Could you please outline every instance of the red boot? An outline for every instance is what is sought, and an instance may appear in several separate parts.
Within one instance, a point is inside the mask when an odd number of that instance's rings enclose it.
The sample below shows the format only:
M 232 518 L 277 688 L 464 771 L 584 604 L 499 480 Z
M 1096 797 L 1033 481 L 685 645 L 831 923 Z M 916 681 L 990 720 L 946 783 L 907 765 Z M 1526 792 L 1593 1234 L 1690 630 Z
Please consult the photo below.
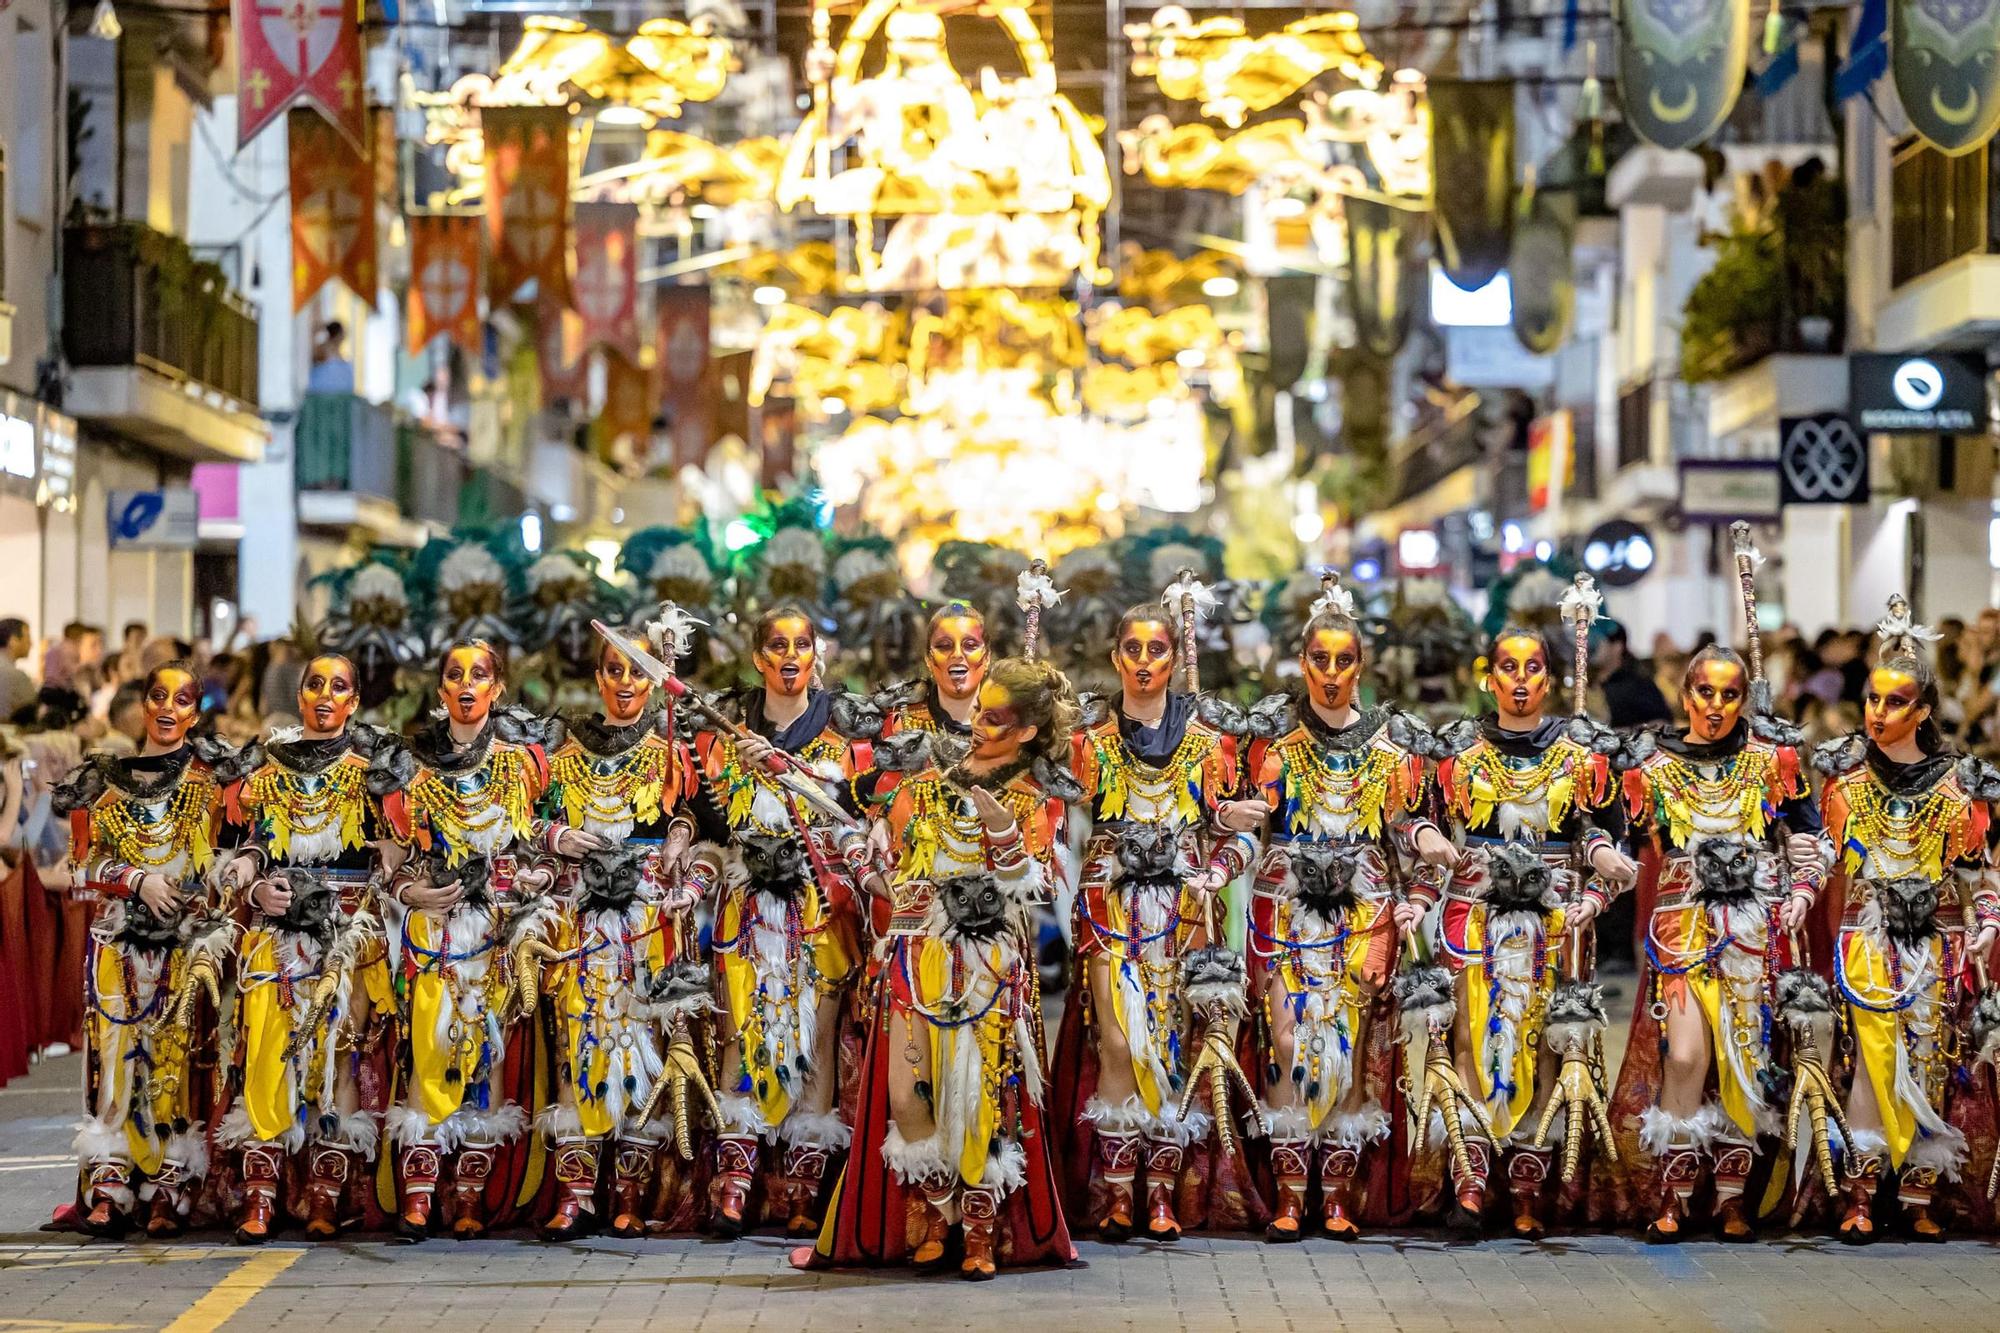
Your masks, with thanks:
M 1177 1241 L 1181 1235 L 1181 1228 L 1175 1214 L 1174 1201 L 1183 1159 L 1183 1147 L 1177 1143 L 1148 1137 L 1145 1141 L 1146 1159 L 1146 1183 L 1147 1235 L 1153 1240 L 1163 1242 Z
M 1355 1207 L 1354 1190 L 1360 1162 L 1360 1149 L 1346 1146 L 1323 1148 L 1320 1166 L 1322 1220 L 1321 1225 L 1323 1233 L 1334 1240 L 1353 1241 L 1359 1237 L 1360 1231 L 1354 1217 Z
M 158 1239 L 177 1236 L 186 1230 L 190 1189 L 193 1182 L 185 1163 L 171 1158 L 163 1160 L 159 1171 L 150 1183 L 153 1191 L 146 1226 L 147 1236 Z
M 656 1162 L 659 1145 L 651 1141 L 622 1139 L 617 1144 L 612 1191 L 612 1220 L 610 1229 L 613 1235 L 626 1238 L 645 1235 L 644 1195 Z
M 81 1225 L 90 1234 L 107 1237 L 119 1235 L 129 1223 L 129 1212 L 134 1199 L 131 1177 L 131 1163 L 109 1158 L 95 1158 L 89 1164 L 89 1180 L 84 1199 L 89 1208 Z
M 278 1145 L 261 1143 L 244 1147 L 241 1156 L 241 1171 L 244 1196 L 243 1207 L 234 1233 L 238 1244 L 262 1244 L 275 1228 L 282 1151 Z
M 816 1144 L 793 1144 L 787 1146 L 782 1159 L 782 1171 L 787 1212 L 786 1234 L 793 1239 L 806 1239 L 815 1236 L 820 1228 L 816 1215 L 819 1192 L 828 1161 L 828 1149 Z
M 1711 1170 L 1714 1189 L 1716 1219 L 1719 1239 L 1732 1243 L 1746 1243 L 1755 1239 L 1755 1232 L 1750 1220 L 1744 1196 L 1754 1159 L 1754 1149 L 1747 1143 L 1719 1140 L 1713 1145 Z
M 600 1151 L 595 1141 L 563 1138 L 556 1143 L 554 1170 L 558 1193 L 554 1212 L 540 1228 L 541 1238 L 552 1241 L 568 1240 L 586 1234 L 596 1220 L 596 1193 Z
M 717 1164 L 710 1224 L 713 1231 L 724 1236 L 738 1236 L 744 1231 L 752 1184 L 758 1165 L 760 1144 L 754 1136 L 724 1135 L 716 1139 Z
M 1508 1160 L 1509 1188 L 1515 1211 L 1513 1226 L 1514 1234 L 1521 1239 L 1540 1240 L 1546 1233 L 1546 1226 L 1541 1215 L 1545 1188 L 1553 1157 L 1552 1150 L 1518 1146 L 1510 1154 Z
M 1270 1144 L 1271 1162 L 1277 1194 L 1275 1214 L 1265 1228 L 1265 1240 L 1277 1243 L 1295 1242 L 1301 1238 L 1308 1179 L 1310 1144 L 1304 1139 L 1273 1139 Z
M 1883 1157 L 1878 1151 L 1858 1152 L 1850 1150 L 1847 1173 L 1843 1184 L 1847 1202 L 1838 1225 L 1839 1239 L 1848 1244 L 1868 1244 L 1877 1238 L 1877 1227 L 1872 1215 L 1872 1208 L 1879 1185 L 1883 1166 Z
M 310 1149 L 308 1161 L 309 1176 L 306 1191 L 307 1215 L 305 1229 L 308 1236 L 315 1239 L 329 1239 L 337 1236 L 347 1220 L 345 1213 L 346 1190 L 356 1155 L 344 1148 L 317 1142 Z
M 1467 1136 L 1465 1145 L 1469 1171 L 1461 1173 L 1455 1183 L 1457 1203 L 1476 1227 L 1480 1221 L 1485 1209 L 1492 1157 L 1490 1144 L 1486 1140 Z
M 428 1235 L 435 1193 L 441 1170 L 441 1147 L 435 1142 L 420 1142 L 405 1146 L 401 1152 L 399 1164 L 402 1181 L 398 1231 L 406 1240 L 422 1240 Z
M 454 1166 L 452 1185 L 452 1233 L 459 1240 L 477 1239 L 487 1231 L 484 1207 L 485 1191 L 495 1166 L 496 1150 L 492 1145 L 468 1145 L 460 1147 Z
M 961 1266 L 961 1275 L 970 1280 L 989 1280 L 996 1272 L 996 1242 L 995 1233 L 999 1200 L 998 1191 L 987 1188 L 968 1188 L 962 1193 L 960 1206 L 963 1220 L 964 1255 Z
M 1124 1241 L 1133 1233 L 1133 1198 L 1140 1148 L 1138 1135 L 1124 1133 L 1108 1133 L 1101 1131 L 1096 1136 L 1097 1164 L 1105 1194 L 1104 1210 L 1098 1226 L 1101 1239 L 1110 1242 Z
M 1661 1212 L 1646 1226 L 1645 1237 L 1651 1243 L 1676 1243 L 1685 1238 L 1692 1197 L 1701 1181 L 1703 1156 L 1701 1148 L 1688 1144 L 1670 1144 L 1660 1156 L 1658 1166 L 1658 1190 Z

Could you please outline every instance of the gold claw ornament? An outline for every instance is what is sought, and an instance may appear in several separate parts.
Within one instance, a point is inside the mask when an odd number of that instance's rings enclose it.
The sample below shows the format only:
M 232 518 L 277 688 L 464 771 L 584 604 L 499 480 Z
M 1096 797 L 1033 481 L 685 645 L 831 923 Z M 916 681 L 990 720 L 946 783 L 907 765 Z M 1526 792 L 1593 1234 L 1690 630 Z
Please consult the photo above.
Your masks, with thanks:
M 1185 1120 L 1203 1082 L 1207 1082 L 1210 1108 L 1223 1150 L 1232 1156 L 1238 1146 L 1229 1095 L 1233 1086 L 1253 1106 L 1257 1097 L 1233 1050 L 1238 1025 L 1235 1017 L 1224 1012 L 1210 1011 L 1206 1016 L 1206 1028 L 1199 1053 L 1185 1085 L 1179 1108 L 1179 1117 Z
M 720 1131 L 725 1124 L 716 1095 L 708 1079 L 685 1018 L 677 1018 L 672 1024 L 662 1069 L 641 1118 L 642 1124 L 652 1118 L 663 1094 L 670 1096 L 673 1113 L 676 1151 L 684 1161 L 694 1161 L 692 1112 L 698 1109 L 712 1129 Z
M 1429 1117 L 1434 1109 L 1442 1119 L 1453 1168 L 1462 1179 L 1474 1173 L 1466 1140 L 1473 1134 L 1494 1145 L 1497 1133 L 1485 1106 L 1467 1089 L 1452 1060 L 1447 1038 L 1457 1009 L 1450 973 L 1435 964 L 1415 967 L 1397 976 L 1395 987 L 1399 1010 L 1406 1082 L 1412 1099 L 1413 1127 L 1410 1142 L 1413 1155 L 1430 1146 Z
M 193 1030 L 199 996 L 205 992 L 218 1015 L 222 1012 L 222 983 L 224 962 L 232 954 L 236 928 L 227 918 L 211 919 L 195 926 L 184 948 L 184 965 L 176 978 L 167 1002 L 151 1027 L 156 1038 L 177 1031 L 184 1034 Z
M 1586 1123 L 1594 1131 L 1596 1144 L 1607 1160 L 1615 1164 L 1619 1157 L 1610 1124 L 1602 1079 L 1601 1035 L 1606 1019 L 1600 987 L 1590 983 L 1571 983 L 1552 996 L 1543 1037 L 1543 1052 L 1559 1056 L 1561 1062 L 1552 1094 L 1536 1128 L 1532 1144 L 1538 1151 L 1547 1147 L 1557 1113 L 1565 1114 L 1561 1181 L 1565 1186 L 1573 1184 L 1582 1163 Z
M 323 967 L 322 973 L 314 983 L 308 998 L 307 1012 L 304 1021 L 294 1025 L 284 1051 L 284 1060 L 288 1063 L 296 1059 L 313 1035 L 323 1030 L 337 998 L 344 973 L 329 967 Z
M 567 955 L 541 939 L 531 936 L 517 941 L 510 950 L 511 975 L 512 981 L 510 991 L 516 1018 L 525 1018 L 534 1014 L 539 1006 L 542 994 L 543 964 L 563 961 Z
M 1780 974 L 1777 987 L 1779 1017 L 1790 1034 L 1793 1084 L 1785 1121 L 1784 1150 L 1789 1155 L 1794 1153 L 1803 1123 L 1808 1125 L 1821 1182 L 1830 1197 L 1839 1193 L 1830 1130 L 1836 1126 L 1844 1143 L 1852 1143 L 1852 1134 L 1827 1070 L 1832 1057 L 1835 1013 L 1829 982 L 1805 968 L 1795 968 Z

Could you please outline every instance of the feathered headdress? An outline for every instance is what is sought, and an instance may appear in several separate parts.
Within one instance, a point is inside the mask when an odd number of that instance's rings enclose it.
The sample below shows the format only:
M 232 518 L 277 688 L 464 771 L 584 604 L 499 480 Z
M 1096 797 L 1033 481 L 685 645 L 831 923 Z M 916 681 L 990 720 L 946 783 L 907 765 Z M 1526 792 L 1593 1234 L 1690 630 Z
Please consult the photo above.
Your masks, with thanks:
M 671 601 L 660 603 L 655 615 L 644 623 L 643 630 L 644 636 L 660 659 L 670 665 L 690 650 L 695 632 L 707 625 Z
M 1909 604 L 1901 592 L 1890 595 L 1887 605 L 1887 614 L 1876 626 L 1884 657 L 1893 652 L 1900 652 L 1920 657 L 1925 646 L 1941 639 L 1941 633 L 1927 626 L 1915 622 Z
M 1308 608 L 1307 622 L 1325 613 L 1351 620 L 1358 619 L 1357 607 L 1351 592 L 1340 584 L 1337 573 L 1330 568 L 1321 571 L 1319 575 L 1321 591 Z

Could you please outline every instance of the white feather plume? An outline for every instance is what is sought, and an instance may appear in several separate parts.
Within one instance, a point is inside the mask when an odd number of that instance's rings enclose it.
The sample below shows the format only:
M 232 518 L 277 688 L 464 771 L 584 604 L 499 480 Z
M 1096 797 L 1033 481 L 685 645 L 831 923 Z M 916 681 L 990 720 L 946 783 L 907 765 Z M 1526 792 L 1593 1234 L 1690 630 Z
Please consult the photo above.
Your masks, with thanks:
M 1889 599 L 1889 613 L 1876 625 L 1878 637 L 1886 644 L 1904 640 L 1912 644 L 1937 642 L 1942 638 L 1942 633 L 1930 627 L 1915 622 L 1907 602 L 1899 592 Z
M 1191 604 L 1198 619 L 1212 612 L 1218 606 L 1218 600 L 1214 592 L 1191 573 L 1184 573 L 1167 587 L 1161 597 L 1162 606 L 1178 615 L 1185 605 Z
M 1037 608 L 1046 610 L 1059 604 L 1065 592 L 1056 588 L 1050 576 L 1045 572 L 1039 572 L 1031 568 L 1023 571 L 1017 579 L 1017 604 L 1024 612 Z
M 685 654 L 689 649 L 694 631 L 707 624 L 670 601 L 663 601 L 654 617 L 646 622 L 644 628 L 645 636 L 662 659 L 670 662 Z
M 1357 607 L 1351 592 L 1334 580 L 1324 584 L 1322 592 L 1311 604 L 1308 610 L 1308 619 L 1329 615 L 1354 620 L 1358 615 Z
M 1559 604 L 1564 621 L 1573 624 L 1580 618 L 1587 623 L 1597 620 L 1601 613 L 1603 597 L 1592 578 L 1586 574 L 1578 574 L 1569 589 L 1564 592 Z

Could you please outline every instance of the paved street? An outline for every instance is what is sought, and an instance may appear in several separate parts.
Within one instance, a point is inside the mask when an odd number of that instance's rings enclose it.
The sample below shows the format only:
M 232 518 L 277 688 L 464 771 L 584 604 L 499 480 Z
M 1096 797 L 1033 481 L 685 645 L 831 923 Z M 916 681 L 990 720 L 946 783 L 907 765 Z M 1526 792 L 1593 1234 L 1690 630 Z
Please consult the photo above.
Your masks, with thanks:
M 112 1245 L 36 1231 L 72 1182 L 65 1150 L 78 1065 L 72 1056 L 0 1091 L 0 1331 L 257 1328 L 423 1328 L 447 1321 L 460 1333 L 489 1329 L 809 1330 L 910 1325 L 922 1329 L 1376 1329 L 1579 1329 L 1623 1333 L 1649 1328 L 1966 1330 L 2000 1328 L 2000 1256 L 1984 1241 L 1929 1247 L 1885 1244 L 1857 1252 L 1823 1240 L 1795 1240 L 1738 1248 L 1703 1243 L 1662 1251 L 1625 1237 L 1593 1236 L 1536 1247 L 1498 1239 L 1477 1245 L 1438 1236 L 1375 1237 L 1349 1248 L 1321 1242 L 1280 1248 L 1245 1240 L 1192 1239 L 1172 1249 L 1083 1244 L 1083 1262 L 1071 1270 L 1005 1274 L 985 1286 L 947 1278 L 793 1273 L 775 1237 L 738 1242 L 597 1240 L 562 1248 L 516 1238 L 407 1247 L 380 1241 L 238 1249 L 218 1234 L 171 1245 Z

